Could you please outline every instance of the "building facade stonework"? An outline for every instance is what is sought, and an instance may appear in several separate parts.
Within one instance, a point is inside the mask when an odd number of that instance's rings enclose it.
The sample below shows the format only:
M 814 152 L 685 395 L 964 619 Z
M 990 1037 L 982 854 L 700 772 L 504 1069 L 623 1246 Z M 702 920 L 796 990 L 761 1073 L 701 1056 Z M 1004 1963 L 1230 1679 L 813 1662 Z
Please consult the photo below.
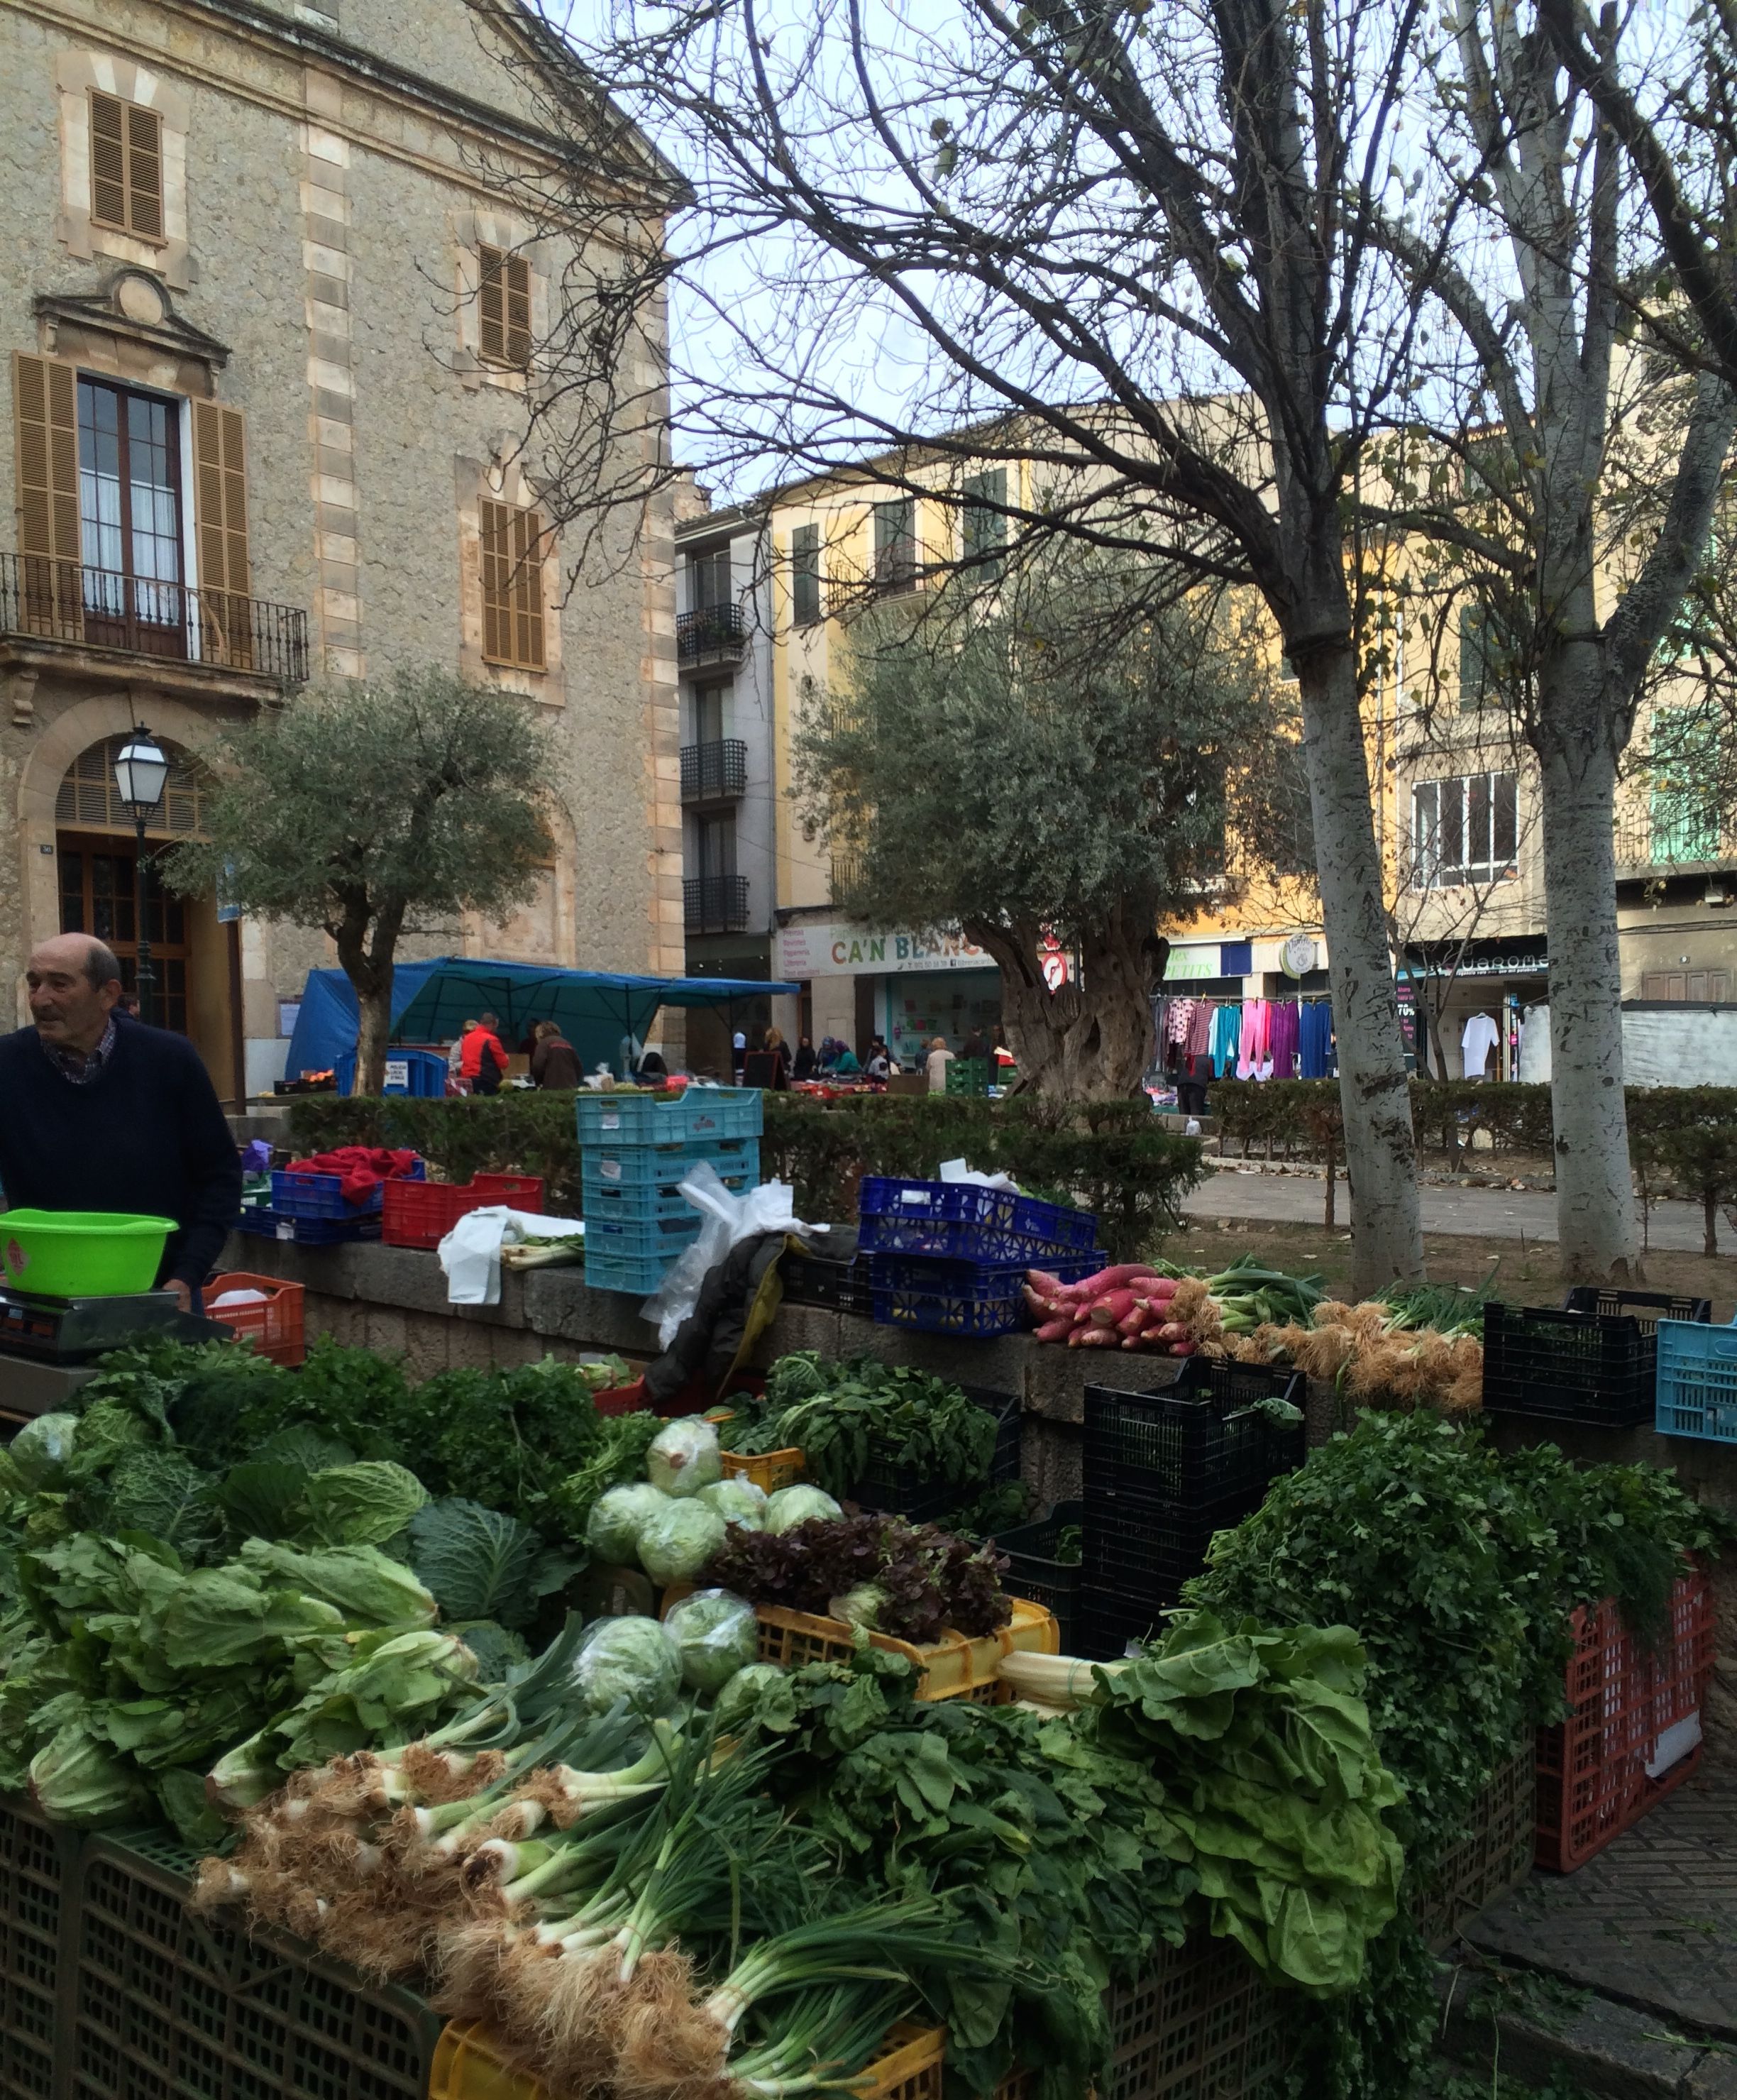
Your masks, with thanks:
M 514 212 L 513 179 L 551 164 L 542 116 L 564 86 L 558 55 L 514 0 L 3 0 L 0 11 L 0 159 L 7 210 L 0 300 L 12 406 L 0 422 L 0 472 L 13 494 L 0 549 L 0 961 L 18 989 L 30 946 L 65 925 L 104 932 L 130 967 L 134 939 L 132 827 L 104 783 L 108 747 L 142 720 L 177 761 L 160 836 L 197 828 L 197 753 L 220 726 L 321 682 L 425 663 L 516 692 L 553 732 L 553 861 L 538 896 L 505 924 L 425 929 L 422 947 L 675 976 L 684 962 L 672 520 L 655 518 L 637 544 L 575 580 L 539 511 L 534 465 L 518 456 L 536 355 L 499 325 L 507 293 L 536 338 L 562 271 L 558 240 Z M 162 1016 L 197 1042 L 224 1094 L 235 1089 L 233 975 L 214 898 L 149 907 Z M 329 955 L 319 933 L 246 923 L 239 946 L 249 1091 L 267 1084 L 282 1051 L 278 1008 Z

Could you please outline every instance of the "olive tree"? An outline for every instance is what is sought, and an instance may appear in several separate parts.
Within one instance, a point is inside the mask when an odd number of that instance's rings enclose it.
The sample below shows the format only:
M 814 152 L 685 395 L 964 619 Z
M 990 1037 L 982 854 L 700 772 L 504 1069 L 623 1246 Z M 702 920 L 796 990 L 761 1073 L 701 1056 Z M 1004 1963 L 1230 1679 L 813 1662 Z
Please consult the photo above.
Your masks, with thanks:
M 1164 973 L 1164 925 L 1234 899 L 1236 879 L 1256 869 L 1293 873 L 1312 859 L 1298 745 L 1267 656 L 1219 593 L 1182 595 L 1160 609 L 1126 613 L 1144 595 L 1128 566 L 1073 548 L 1009 576 L 995 598 L 944 591 L 915 616 L 884 607 L 853 622 L 833 687 L 807 695 L 795 738 L 796 791 L 807 826 L 847 846 L 853 876 L 843 902 L 867 922 L 959 929 L 994 960 L 1002 977 L 1002 1020 L 1025 1088 L 1069 1099 L 1136 1094 L 1153 1052 L 1152 996 Z M 1080 979 L 1052 989 L 1039 966 L 1046 935 L 1078 953 Z
M 355 1092 L 378 1093 L 383 1083 L 395 955 L 402 935 L 468 910 L 493 918 L 531 896 L 550 845 L 541 806 L 548 764 L 544 740 L 524 700 L 424 668 L 310 693 L 231 730 L 206 753 L 213 781 L 205 799 L 205 836 L 174 847 L 165 862 L 165 880 L 183 893 L 218 886 L 245 911 L 326 933 L 356 995 L 360 1020 Z

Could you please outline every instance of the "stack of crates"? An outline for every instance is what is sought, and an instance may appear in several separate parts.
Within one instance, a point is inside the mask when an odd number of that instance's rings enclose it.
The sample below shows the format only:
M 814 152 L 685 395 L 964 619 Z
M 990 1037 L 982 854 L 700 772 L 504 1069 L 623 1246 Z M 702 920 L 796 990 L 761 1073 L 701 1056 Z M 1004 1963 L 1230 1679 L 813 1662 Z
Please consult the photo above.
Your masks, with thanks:
M 875 1321 L 928 1332 L 983 1338 L 1014 1330 L 1025 1322 L 1023 1290 L 1028 1270 L 1038 1268 L 1069 1282 L 1082 1281 L 1104 1264 L 1095 1250 L 1097 1223 L 1094 1214 L 974 1184 L 870 1176 L 861 1182 L 859 1247 L 869 1255 Z
M 668 1268 L 698 1236 L 703 1220 L 680 1191 L 698 1162 L 708 1162 L 732 1194 L 743 1194 L 759 1185 L 764 1096 L 759 1089 L 690 1087 L 677 1093 L 580 1092 L 576 1102 L 587 1284 L 593 1288 L 644 1294 L 658 1290 Z
M 1176 1605 L 1183 1583 L 1201 1571 L 1210 1539 L 1259 1507 L 1272 1480 L 1300 1466 L 1306 1454 L 1303 1372 L 1195 1357 L 1186 1361 L 1176 1383 L 1161 1392 L 1140 1393 L 1088 1386 L 1084 1392 L 1082 1567 L 1080 1590 L 1082 1655 L 1096 1660 L 1114 1659 L 1154 1630 L 1162 1610 Z

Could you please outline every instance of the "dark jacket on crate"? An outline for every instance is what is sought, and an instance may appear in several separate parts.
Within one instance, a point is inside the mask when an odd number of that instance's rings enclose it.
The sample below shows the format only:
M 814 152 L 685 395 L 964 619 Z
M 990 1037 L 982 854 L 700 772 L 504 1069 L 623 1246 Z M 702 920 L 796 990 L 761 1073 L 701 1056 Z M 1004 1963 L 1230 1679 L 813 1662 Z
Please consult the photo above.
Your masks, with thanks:
M 196 1289 L 210 1272 L 240 1207 L 241 1174 L 236 1147 L 204 1064 L 187 1038 L 129 1019 L 117 1024 L 113 1050 L 103 1069 L 85 1085 L 70 1083 L 51 1061 L 33 1026 L 0 1038 L 0 1185 L 9 1207 L 130 1213 L 174 1219 L 157 1282 L 179 1280 Z

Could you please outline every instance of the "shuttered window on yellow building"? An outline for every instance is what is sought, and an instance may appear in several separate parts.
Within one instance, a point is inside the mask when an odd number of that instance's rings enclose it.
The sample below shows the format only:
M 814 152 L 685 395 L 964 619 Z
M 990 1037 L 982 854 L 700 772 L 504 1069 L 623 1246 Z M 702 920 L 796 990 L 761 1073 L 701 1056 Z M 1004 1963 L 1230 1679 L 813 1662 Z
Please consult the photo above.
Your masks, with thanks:
M 537 510 L 485 499 L 480 504 L 481 566 L 484 659 L 490 663 L 518 669 L 543 670 L 546 666 L 542 580 L 543 524 Z
M 27 632 L 77 640 L 82 633 L 77 377 L 73 365 L 29 353 L 14 352 L 13 366 L 20 623 Z
M 216 660 L 241 668 L 251 664 L 250 571 L 247 518 L 246 456 L 244 421 L 240 410 L 210 400 L 192 402 L 195 521 L 198 556 L 199 608 L 203 651 Z
M 89 99 L 92 218 L 97 223 L 152 242 L 164 238 L 161 119 L 157 111 L 93 90 Z
M 530 362 L 531 344 L 530 267 L 528 259 L 485 245 L 479 250 L 479 351 L 484 361 L 522 370 Z

